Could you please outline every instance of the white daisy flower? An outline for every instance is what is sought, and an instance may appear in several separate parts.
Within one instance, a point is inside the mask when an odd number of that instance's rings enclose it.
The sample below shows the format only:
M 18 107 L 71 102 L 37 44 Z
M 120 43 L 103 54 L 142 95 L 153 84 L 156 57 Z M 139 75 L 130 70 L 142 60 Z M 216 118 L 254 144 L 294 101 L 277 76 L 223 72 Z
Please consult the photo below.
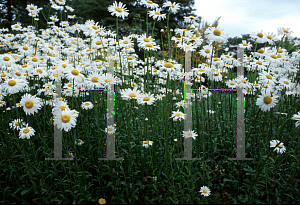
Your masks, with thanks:
M 138 104 L 143 104 L 152 105 L 155 101 L 156 100 L 153 94 L 149 93 L 150 94 L 144 93 L 146 94 L 141 94 L 137 99 Z
M 300 124 L 300 112 L 299 110 L 298 114 L 294 114 L 292 118 L 292 120 L 297 120 L 297 121 L 295 125 L 297 128 Z
M 190 130 L 188 131 L 183 131 L 183 134 L 182 134 L 184 138 L 193 138 L 195 140 L 198 135 L 197 135 L 195 131 L 191 130 L 193 131 Z
M 6 79 L 4 83 L 2 83 L 2 89 L 7 93 L 14 94 L 20 92 L 22 90 L 26 83 L 28 84 L 28 82 L 21 79 L 13 78 L 9 79 Z
M 173 118 L 173 121 L 177 121 L 179 119 L 181 122 L 181 119 L 185 120 L 186 114 L 183 113 L 179 111 L 179 109 L 176 111 L 172 111 L 172 116 L 169 118 Z
M 217 42 L 221 43 L 222 42 L 226 42 L 228 37 L 228 35 L 226 34 L 224 34 L 223 29 L 221 29 L 217 27 L 209 27 L 205 32 L 206 37 L 212 42 Z
M 68 155 L 70 159 L 71 158 L 73 161 L 74 157 L 73 153 L 69 153 Z
M 156 9 L 159 5 L 155 3 L 152 2 L 154 1 L 148 0 L 141 0 L 140 4 L 143 5 L 144 5 L 148 8 L 152 9 Z
M 282 154 L 282 153 L 286 151 L 286 149 L 282 142 L 279 144 L 280 141 L 278 140 L 274 140 L 270 141 L 270 147 L 277 147 L 273 150 L 276 151 L 277 151 L 277 152 Z
M 26 124 L 26 127 L 20 129 L 19 136 L 20 139 L 26 139 L 24 138 L 30 139 L 30 137 L 34 135 L 35 130 L 31 127 L 28 127 L 28 124 Z
M 199 192 L 201 192 L 201 195 L 208 196 L 209 196 L 211 192 L 209 188 L 205 186 L 201 187 L 201 188 Z
M 80 146 L 85 143 L 83 142 L 85 141 L 80 140 L 82 139 L 77 139 L 76 141 L 75 139 L 75 144 L 79 146 Z
M 160 20 L 162 19 L 163 21 L 166 17 L 166 14 L 161 14 L 160 11 L 161 13 L 161 8 L 156 8 L 156 10 L 148 11 L 149 16 L 153 18 L 153 20 L 161 21 Z
M 82 102 L 81 107 L 81 108 L 86 110 L 91 109 L 93 109 L 94 105 L 90 102 L 88 101 L 86 102 Z
M 22 104 L 24 112 L 28 115 L 34 114 L 35 112 L 38 113 L 38 109 L 41 109 L 42 105 L 42 103 L 39 98 L 30 94 L 26 93 L 26 94 L 22 96 L 20 103 L 21 104 Z
M 10 124 L 9 122 L 9 125 L 11 129 L 20 130 L 20 129 L 24 124 L 25 126 L 25 121 L 24 123 L 23 119 L 17 119 L 13 120 Z
M 133 90 L 129 88 L 124 90 L 119 91 L 121 92 L 121 96 L 123 100 L 136 99 L 141 95 L 141 91 L 137 90 L 136 86 Z
M 105 127 L 105 132 L 109 133 L 107 134 L 111 134 L 115 133 L 116 129 L 116 128 L 113 127 L 115 126 L 109 125 L 106 129 Z
M 259 95 L 256 102 L 256 105 L 258 105 L 262 111 L 270 111 L 270 108 L 276 107 L 275 106 L 278 101 L 276 98 L 280 97 L 276 95 L 275 94 L 272 98 L 270 95 L 271 94 L 264 93 L 261 94 L 263 95 Z
M 153 143 L 153 141 L 143 141 L 143 147 L 148 148 L 150 144 L 151 147 Z
M 169 7 L 169 11 L 170 11 L 174 14 L 176 14 L 180 8 L 179 4 L 175 2 L 173 3 L 170 1 L 168 1 L 162 4 L 164 5 L 161 7 Z
M 120 17 L 124 18 L 123 19 L 129 15 L 128 11 L 125 7 L 126 5 L 121 2 L 117 3 L 116 1 L 113 3 L 114 4 L 108 7 L 108 11 L 112 13 L 111 14 L 112 16 L 116 15 L 119 18 Z
M 74 110 L 64 110 L 64 111 L 57 113 L 54 114 L 54 124 L 61 130 L 69 131 L 70 129 L 75 127 L 76 125 L 77 118 L 78 114 L 78 112 Z

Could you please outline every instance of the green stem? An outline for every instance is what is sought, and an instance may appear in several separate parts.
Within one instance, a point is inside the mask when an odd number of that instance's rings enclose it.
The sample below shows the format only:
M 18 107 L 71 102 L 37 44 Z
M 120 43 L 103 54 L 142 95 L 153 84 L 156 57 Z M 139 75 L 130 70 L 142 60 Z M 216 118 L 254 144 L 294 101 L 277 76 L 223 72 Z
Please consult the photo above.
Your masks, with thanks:
M 157 19 L 155 19 L 152 30 L 152 35 L 153 39 L 154 37 L 153 34 L 154 36 L 154 31 L 156 20 Z

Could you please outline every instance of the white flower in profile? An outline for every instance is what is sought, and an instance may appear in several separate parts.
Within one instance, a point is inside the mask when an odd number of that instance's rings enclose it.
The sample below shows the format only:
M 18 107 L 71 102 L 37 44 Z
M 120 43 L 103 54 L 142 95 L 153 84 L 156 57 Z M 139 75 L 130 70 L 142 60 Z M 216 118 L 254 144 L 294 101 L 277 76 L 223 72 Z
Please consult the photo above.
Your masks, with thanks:
M 83 142 L 85 141 L 80 140 L 82 139 L 77 139 L 76 141 L 75 139 L 75 144 L 79 146 L 80 146 L 85 143 Z
M 187 115 L 179 111 L 179 109 L 176 111 L 172 111 L 172 116 L 169 118 L 173 118 L 173 121 L 177 121 L 179 119 L 181 122 L 181 119 L 185 120 L 185 116 Z
M 294 114 L 292 118 L 292 120 L 297 120 L 297 121 L 295 125 L 297 128 L 300 124 L 300 112 L 299 110 L 298 114 Z
M 201 195 L 204 195 L 205 197 L 210 195 L 211 192 L 209 188 L 205 186 L 201 187 L 201 188 L 199 192 L 201 192 Z
M 276 153 L 281 153 L 281 154 L 286 151 L 286 149 L 282 142 L 279 144 L 280 141 L 278 140 L 274 140 L 270 141 L 270 147 L 277 147 L 273 150 L 276 151 L 278 152 Z
M 193 131 L 190 130 L 188 131 L 183 131 L 183 134 L 182 134 L 184 138 L 193 138 L 195 140 L 198 135 L 197 135 L 195 131 L 191 130 Z
M 153 143 L 153 141 L 143 141 L 143 147 L 148 148 L 150 144 L 151 147 Z

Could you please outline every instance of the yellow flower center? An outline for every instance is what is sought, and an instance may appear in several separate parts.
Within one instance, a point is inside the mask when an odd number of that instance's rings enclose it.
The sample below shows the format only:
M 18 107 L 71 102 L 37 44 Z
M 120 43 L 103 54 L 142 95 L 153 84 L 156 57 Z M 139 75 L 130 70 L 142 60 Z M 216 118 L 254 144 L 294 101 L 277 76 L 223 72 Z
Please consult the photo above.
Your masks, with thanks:
M 2 59 L 5 61 L 9 61 L 10 59 L 10 58 L 6 56 Z
M 149 101 L 151 99 L 149 97 L 145 97 L 144 96 L 143 101 Z
M 243 46 L 248 46 L 248 44 L 246 43 L 244 43 Z
M 188 135 L 189 136 L 193 136 L 190 132 Z
M 207 193 L 207 191 L 205 190 L 203 190 L 203 193 Z
M 131 57 L 126 58 L 129 60 L 133 60 L 133 58 Z
M 281 49 L 277 49 L 278 51 L 278 53 L 283 53 L 283 50 Z
M 98 77 L 93 77 L 92 80 L 92 82 L 98 82 L 99 77 L 98 79 Z
M 20 122 L 15 122 L 15 125 L 18 126 L 19 126 Z
M 176 113 L 175 116 L 179 117 L 180 115 L 181 117 L 181 113 Z
M 27 128 L 26 127 L 23 131 L 23 133 L 28 133 L 30 130 Z
M 277 59 L 277 56 L 273 54 L 270 56 L 274 59 Z
M 290 32 L 286 30 L 282 30 L 286 33 L 288 33 Z
M 172 8 L 174 8 L 176 7 L 172 4 L 171 3 Z
M 34 10 L 34 7 L 30 7 L 30 10 Z
M 264 53 L 264 50 L 260 49 L 256 52 L 263 54 L 261 53 Z
M 276 147 L 283 148 L 283 145 L 276 143 Z
M 263 34 L 261 33 L 257 33 L 257 36 L 261 38 L 263 37 Z
M 32 58 L 33 63 L 34 62 L 37 62 L 37 58 Z
M 95 30 L 97 30 L 97 26 L 96 27 L 95 25 L 91 27 Z
M 269 79 L 272 79 L 272 76 L 268 74 L 265 76 Z
M 42 69 L 37 69 L 36 71 L 40 73 L 43 73 Z
M 62 105 L 61 108 L 61 109 L 63 112 L 66 108 L 67 107 Z M 71 91 L 66 91 L 69 93 Z
M 148 141 L 144 141 L 144 144 L 148 144 L 149 142 Z
M 168 62 L 163 65 L 167 68 L 172 68 L 173 66 L 174 65 L 170 62 Z
M 161 15 L 161 13 L 159 12 L 155 12 L 156 15 Z
M 149 4 L 153 4 L 153 2 L 149 0 L 146 2 Z
M 90 103 L 85 103 L 86 106 L 90 105 Z
M 232 83 L 231 81 L 230 85 L 234 85 L 233 81 Z
M 126 40 L 122 42 L 125 44 L 127 44 L 130 43 Z
M 62 122 L 67 123 L 70 121 L 70 116 L 66 114 L 61 117 Z
M 264 103 L 266 104 L 270 104 L 272 102 L 272 98 L 270 96 L 266 96 L 264 99 Z
M 122 11 L 122 9 L 118 7 L 115 8 L 116 11 L 121 13 Z
M 135 93 L 134 93 L 130 93 L 128 96 L 132 98 L 137 96 L 136 95 Z
M 29 100 L 25 102 L 25 107 L 29 109 L 31 109 L 33 106 L 33 102 L 30 100 Z
M 257 61 L 256 64 L 262 65 L 262 62 L 261 61 Z
M 216 28 L 213 32 L 214 35 L 219 36 L 221 35 L 221 31 L 217 29 Z
M 27 46 L 23 46 L 23 50 L 28 50 L 28 47 Z
M 102 43 L 102 41 L 98 41 L 97 40 L 96 45 L 101 45 Z
M 9 86 L 13 86 L 16 85 L 16 81 L 14 80 L 10 80 L 8 83 Z M 2 77 L 2 76 L 1 75 L 1 77 Z
M 151 44 L 147 44 L 144 46 L 149 47 L 153 47 L 153 45 Z
M 271 36 L 267 36 L 268 39 L 272 40 L 272 37 Z
M 259 86 L 259 84 L 254 84 L 254 86 Z
M 72 74 L 78 76 L 79 75 L 79 71 L 75 69 L 74 68 L 71 72 Z
M 21 73 L 19 72 L 14 73 L 18 76 L 21 76 Z
M 147 38 L 142 39 L 146 42 L 150 42 L 151 41 Z
M 288 84 L 290 83 L 287 81 L 283 81 L 283 83 Z

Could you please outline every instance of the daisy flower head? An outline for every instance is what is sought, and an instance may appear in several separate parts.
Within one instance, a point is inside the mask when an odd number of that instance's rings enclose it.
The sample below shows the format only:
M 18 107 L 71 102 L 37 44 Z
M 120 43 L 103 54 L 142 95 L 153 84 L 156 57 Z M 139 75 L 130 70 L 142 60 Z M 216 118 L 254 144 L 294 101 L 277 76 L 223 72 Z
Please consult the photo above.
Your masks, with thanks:
M 153 18 L 153 20 L 161 21 L 160 20 L 162 19 L 163 21 L 166 17 L 166 14 L 161 14 L 160 11 L 161 13 L 161 8 L 156 8 L 156 10 L 148 11 L 149 16 Z
M 148 8 L 152 9 L 156 9 L 159 5 L 155 3 L 152 2 L 154 1 L 148 0 L 141 0 L 140 4 L 141 2 L 141 5 L 144 5 Z
M 272 98 L 267 92 L 265 93 L 262 92 L 262 95 L 259 95 L 256 102 L 256 105 L 258 105 L 262 111 L 267 112 L 265 111 L 270 111 L 270 108 L 276 107 L 275 106 L 278 101 L 277 98 L 280 96 L 274 95 Z
M 182 134 L 184 138 L 193 138 L 195 140 L 198 135 L 197 135 L 195 131 L 191 130 L 193 131 L 189 130 L 187 131 L 183 131 L 183 134 Z
M 141 95 L 141 91 L 137 90 L 136 86 L 134 89 L 130 89 L 130 88 L 123 90 L 121 90 L 121 97 L 124 99 L 122 100 L 136 99 Z
M 194 50 L 198 47 L 197 46 L 189 45 L 185 43 L 179 43 L 178 42 L 177 47 L 184 50 L 184 52 L 190 51 L 191 52 L 196 51 Z
M 216 42 L 220 42 L 218 43 L 224 42 L 224 43 L 226 42 L 228 37 L 227 37 L 228 35 L 224 33 L 223 29 L 221 29 L 217 27 L 209 27 L 205 32 L 206 37 L 212 42 L 214 41 Z
M 93 109 L 94 105 L 90 102 L 88 101 L 86 102 L 82 102 L 81 107 L 81 108 L 86 110 L 91 109 Z
M 22 29 L 21 23 L 19 22 L 15 23 L 17 24 L 11 25 L 12 30 L 19 31 L 23 30 Z
M 21 119 L 16 119 L 14 120 L 10 123 L 9 124 L 10 128 L 16 130 L 20 130 L 21 127 L 25 125 L 25 122 Z
M 76 126 L 76 124 L 78 113 L 74 112 L 74 110 L 67 110 L 67 109 L 60 112 L 58 112 L 54 114 L 54 125 L 55 125 L 59 128 L 57 129 L 68 131 L 72 128 Z
M 41 109 L 42 105 L 42 103 L 39 98 L 30 94 L 26 93 L 26 94 L 22 96 L 20 103 L 21 104 L 22 104 L 24 112 L 28 115 L 34 114 L 35 112 L 38 113 L 38 110 Z
M 243 47 L 247 49 L 247 50 L 251 50 L 252 45 L 250 44 L 252 43 L 245 41 L 247 40 L 242 40 L 242 43 Z
M 207 45 L 202 47 L 204 48 L 200 50 L 200 53 L 203 57 L 210 58 L 212 54 L 213 49 L 212 45 Z
M 300 112 L 299 110 L 298 114 L 294 114 L 292 118 L 292 120 L 296 120 L 297 121 L 295 125 L 297 128 L 300 124 Z
M 2 89 L 7 93 L 14 94 L 20 92 L 23 88 L 25 86 L 24 82 L 25 82 L 24 80 L 15 78 L 10 78 L 12 79 L 6 79 L 4 83 L 2 85 Z
M 286 149 L 282 142 L 279 144 L 280 141 L 278 140 L 274 140 L 270 141 L 270 147 L 277 147 L 273 150 L 276 151 L 278 152 L 276 153 L 281 153 L 281 154 L 286 151 Z
M 256 43 L 264 43 L 268 40 L 266 40 L 266 36 L 262 33 L 264 31 L 262 30 L 259 32 L 252 32 L 250 35 L 251 38 L 255 39 Z
M 116 15 L 119 18 L 120 17 L 124 18 L 123 19 L 129 15 L 129 13 L 127 9 L 125 7 L 126 5 L 121 2 L 117 3 L 116 1 L 113 3 L 114 4 L 108 7 L 108 11 L 112 13 L 111 14 L 112 16 Z
M 176 14 L 180 8 L 180 5 L 177 3 L 176 2 L 172 3 L 171 1 L 168 1 L 162 4 L 164 5 L 161 7 L 169 7 L 169 11 L 173 13 L 174 14 Z
M 79 146 L 80 146 L 85 143 L 83 142 L 85 141 L 80 140 L 82 139 L 77 139 L 76 141 L 75 139 L 75 144 Z
M 277 36 L 284 35 L 288 37 L 290 40 L 292 38 L 291 33 L 292 33 L 294 32 L 290 30 L 292 29 L 285 27 L 281 27 L 277 28 L 278 33 Z
M 137 100 L 138 104 L 143 104 L 152 105 L 155 101 L 156 100 L 153 94 L 149 93 L 150 94 L 141 94 Z
M 109 125 L 106 129 L 105 127 L 105 132 L 107 132 L 109 134 L 114 134 L 116 130 L 114 127 L 115 126 Z
M 150 144 L 151 147 L 153 143 L 153 141 L 143 141 L 143 147 L 148 148 Z
M 71 151 L 68 155 L 71 160 L 75 159 L 74 158 L 73 152 L 72 154 Z
M 173 121 L 177 121 L 179 119 L 181 122 L 181 119 L 185 120 L 186 114 L 183 113 L 179 111 L 179 109 L 176 111 L 172 111 L 172 116 L 169 118 L 173 118 Z
M 201 192 L 201 195 L 204 195 L 205 197 L 210 195 L 211 192 L 209 188 L 205 186 L 201 187 L 201 188 L 199 192 Z
M 228 87 L 232 89 L 236 88 L 237 84 L 235 79 L 231 80 L 229 80 L 225 83 Z
M 19 136 L 20 139 L 26 139 L 24 138 L 31 139 L 29 138 L 35 134 L 35 130 L 31 127 L 28 126 L 28 124 L 26 124 L 26 127 L 20 129 Z

